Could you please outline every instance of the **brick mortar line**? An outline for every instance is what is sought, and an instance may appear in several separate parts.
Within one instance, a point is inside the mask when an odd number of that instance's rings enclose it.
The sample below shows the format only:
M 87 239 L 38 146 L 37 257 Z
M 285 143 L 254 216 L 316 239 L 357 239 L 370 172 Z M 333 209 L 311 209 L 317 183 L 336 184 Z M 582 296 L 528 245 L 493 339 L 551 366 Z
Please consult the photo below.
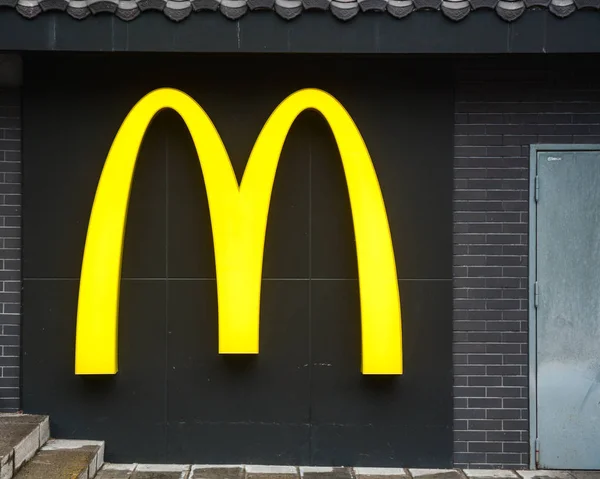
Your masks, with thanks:
M 3 256 L 0 260 L 0 343 L 9 342 L 0 346 L 0 388 L 3 392 L 0 402 L 0 411 L 16 411 L 19 407 L 20 386 L 15 387 L 14 380 L 20 378 L 20 307 L 21 263 L 20 259 L 22 231 L 20 223 L 22 197 L 20 189 L 22 179 L 20 154 L 21 146 L 20 134 L 21 130 L 19 125 L 21 112 L 19 105 L 21 93 L 16 89 L 1 89 L 0 109 L 4 109 L 0 121 L 7 123 L 0 128 L 0 212 L 0 252 Z M 9 391 L 13 391 L 14 395 L 3 395 Z

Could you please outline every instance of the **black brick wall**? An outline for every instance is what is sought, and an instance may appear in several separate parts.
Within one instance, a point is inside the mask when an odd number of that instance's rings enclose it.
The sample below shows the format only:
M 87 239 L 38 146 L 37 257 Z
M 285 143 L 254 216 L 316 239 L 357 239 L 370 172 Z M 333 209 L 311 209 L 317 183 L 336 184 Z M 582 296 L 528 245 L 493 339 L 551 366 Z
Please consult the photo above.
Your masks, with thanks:
M 20 340 L 21 278 L 21 139 L 20 95 L 18 89 L 0 89 L 0 411 L 16 411 L 19 407 L 20 357 L 19 358 Z
M 482 467 L 526 467 L 529 461 L 528 398 L 528 245 L 529 145 L 537 143 L 600 143 L 600 79 L 596 73 L 572 63 L 548 60 L 546 67 L 510 64 L 465 64 L 456 68 L 454 211 L 454 353 L 455 375 L 455 462 L 457 466 Z

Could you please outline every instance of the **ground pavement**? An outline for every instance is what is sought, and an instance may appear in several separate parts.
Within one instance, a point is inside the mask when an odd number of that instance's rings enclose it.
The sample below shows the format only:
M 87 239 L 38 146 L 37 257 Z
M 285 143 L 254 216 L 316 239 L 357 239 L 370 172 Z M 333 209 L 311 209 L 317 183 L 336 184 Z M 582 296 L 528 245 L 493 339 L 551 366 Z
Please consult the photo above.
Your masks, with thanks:
M 218 466 L 196 465 L 152 465 L 130 464 L 105 464 L 96 477 L 100 479 L 600 479 L 600 472 L 564 471 L 551 471 L 541 470 L 537 471 L 513 470 L 453 469 L 449 470 L 435 469 L 342 468 L 277 466 Z

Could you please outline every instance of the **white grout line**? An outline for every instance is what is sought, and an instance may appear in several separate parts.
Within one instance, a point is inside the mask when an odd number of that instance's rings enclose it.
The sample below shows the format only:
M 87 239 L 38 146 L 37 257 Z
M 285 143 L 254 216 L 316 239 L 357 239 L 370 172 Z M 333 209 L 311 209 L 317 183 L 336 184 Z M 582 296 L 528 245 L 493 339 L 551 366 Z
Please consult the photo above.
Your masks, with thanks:
M 508 479 L 506 478 L 514 479 L 518 477 L 515 472 L 509 470 L 487 469 L 464 469 L 463 471 L 466 476 L 470 479 Z

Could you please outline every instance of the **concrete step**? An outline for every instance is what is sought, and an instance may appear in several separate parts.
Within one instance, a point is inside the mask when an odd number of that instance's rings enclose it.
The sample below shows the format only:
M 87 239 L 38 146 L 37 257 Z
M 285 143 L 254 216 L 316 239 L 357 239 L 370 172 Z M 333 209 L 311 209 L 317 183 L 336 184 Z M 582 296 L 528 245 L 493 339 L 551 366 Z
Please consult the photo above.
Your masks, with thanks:
M 22 466 L 48 441 L 50 432 L 49 425 L 49 421 L 47 416 L 16 414 L 0 414 L 0 479 L 11 479 Z
M 104 441 L 58 440 L 49 440 L 29 462 L 15 475 L 15 479 L 93 479 L 104 463 Z

